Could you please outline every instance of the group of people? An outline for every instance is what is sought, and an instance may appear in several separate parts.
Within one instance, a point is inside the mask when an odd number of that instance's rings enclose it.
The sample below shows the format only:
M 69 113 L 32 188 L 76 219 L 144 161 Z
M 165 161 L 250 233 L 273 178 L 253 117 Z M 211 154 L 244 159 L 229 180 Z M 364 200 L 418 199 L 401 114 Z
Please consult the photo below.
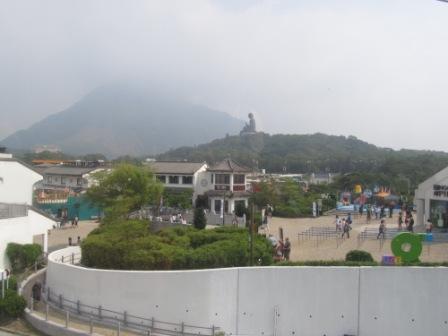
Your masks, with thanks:
M 398 228 L 399 230 L 403 230 L 403 223 L 405 228 L 405 229 L 410 232 L 414 232 L 414 219 L 412 215 L 411 211 L 407 210 L 409 211 L 405 211 L 404 218 L 403 217 L 403 211 L 401 211 L 399 212 L 398 221 Z
M 277 261 L 287 260 L 288 261 L 290 257 L 291 248 L 291 244 L 289 239 L 290 238 L 286 237 L 284 242 L 282 239 L 277 240 L 271 233 L 268 238 L 268 239 L 272 246 L 273 250 L 274 259 Z
M 336 224 L 336 229 L 337 233 L 338 231 L 342 232 L 342 236 L 340 237 L 344 238 L 346 235 L 348 239 L 349 237 L 350 239 L 350 232 L 352 229 L 352 227 L 351 227 L 353 220 L 352 222 L 352 218 L 350 212 L 347 216 L 347 218 L 339 218 L 339 215 L 336 215 L 335 226 Z

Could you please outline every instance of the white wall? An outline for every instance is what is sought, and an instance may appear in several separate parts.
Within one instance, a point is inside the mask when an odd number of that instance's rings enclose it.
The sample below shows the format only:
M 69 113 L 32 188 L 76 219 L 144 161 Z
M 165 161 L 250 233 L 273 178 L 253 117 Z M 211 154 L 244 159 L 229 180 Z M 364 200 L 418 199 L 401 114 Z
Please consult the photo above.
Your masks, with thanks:
M 47 251 L 48 234 L 48 230 L 52 229 L 52 228 L 55 223 L 54 221 L 30 209 L 28 212 L 28 216 L 0 220 L 0 269 L 10 268 L 9 262 L 5 252 L 8 243 L 12 242 L 22 244 L 29 244 L 33 243 L 33 236 L 41 234 L 45 234 L 44 243 L 43 247 L 45 252 Z
M 240 268 L 188 271 L 117 271 L 88 269 L 54 262 L 59 255 L 70 255 L 72 251 L 80 251 L 77 247 L 51 253 L 47 274 L 47 284 L 55 294 L 61 294 L 68 299 L 79 300 L 84 303 L 120 311 L 144 317 L 151 317 L 170 322 L 185 322 L 202 326 L 215 325 L 234 335 L 273 335 L 275 306 L 278 310 L 277 335 L 316 336 L 340 336 L 345 334 L 363 336 L 379 336 L 416 335 L 446 336 L 448 332 L 447 316 L 448 288 L 448 268 L 365 267 L 359 268 L 329 267 L 282 267 Z
M 12 203 L 32 205 L 33 189 L 34 184 L 42 179 L 42 176 L 16 161 L 0 161 L 0 203 Z

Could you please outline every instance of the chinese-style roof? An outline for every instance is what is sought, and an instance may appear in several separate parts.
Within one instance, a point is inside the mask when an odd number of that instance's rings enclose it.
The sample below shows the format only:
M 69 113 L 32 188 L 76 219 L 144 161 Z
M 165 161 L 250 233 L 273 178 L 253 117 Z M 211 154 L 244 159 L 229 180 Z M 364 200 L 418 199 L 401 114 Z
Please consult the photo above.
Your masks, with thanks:
M 193 162 L 171 161 L 156 161 L 148 163 L 148 165 L 155 174 L 172 174 L 191 175 L 195 173 L 205 165 L 207 164 L 203 162 Z
M 249 168 L 241 165 L 230 159 L 226 159 L 208 168 L 208 171 L 215 172 L 221 172 L 240 173 L 249 173 L 253 170 Z

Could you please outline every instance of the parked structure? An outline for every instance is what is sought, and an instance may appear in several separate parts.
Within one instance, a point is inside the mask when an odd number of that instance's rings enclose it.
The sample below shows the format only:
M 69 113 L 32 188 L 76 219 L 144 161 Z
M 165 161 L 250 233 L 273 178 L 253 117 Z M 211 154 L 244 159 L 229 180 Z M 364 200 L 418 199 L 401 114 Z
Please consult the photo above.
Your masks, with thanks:
M 448 228 L 448 167 L 447 167 L 421 183 L 415 191 L 415 196 L 414 201 L 417 207 L 417 216 L 416 225 L 424 225 L 430 219 L 435 229 L 436 228 Z
M 38 172 L 31 167 L 13 158 L 11 154 L 6 154 L 4 148 L 0 153 L 0 270 L 9 267 L 9 263 L 5 254 L 5 251 L 8 243 L 13 242 L 22 244 L 29 243 L 37 243 L 42 245 L 44 251 L 47 251 L 48 230 L 56 225 L 56 221 L 32 206 L 33 192 L 36 185 L 43 178 Z

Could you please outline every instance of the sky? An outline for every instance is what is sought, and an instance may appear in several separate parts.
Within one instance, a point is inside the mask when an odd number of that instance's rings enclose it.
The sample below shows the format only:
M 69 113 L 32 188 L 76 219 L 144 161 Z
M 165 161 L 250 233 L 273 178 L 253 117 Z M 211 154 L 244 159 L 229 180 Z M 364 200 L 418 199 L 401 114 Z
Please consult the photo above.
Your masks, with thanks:
M 448 3 L 431 0 L 173 0 L 0 0 L 0 139 L 70 106 L 97 87 L 120 81 L 147 81 L 168 87 L 193 102 L 225 111 L 241 119 L 246 119 L 249 112 L 254 113 L 259 130 L 269 133 L 289 133 L 306 134 L 318 132 L 337 135 L 352 135 L 382 147 L 440 150 L 448 151 L 448 143 L 445 138 L 448 121 Z

